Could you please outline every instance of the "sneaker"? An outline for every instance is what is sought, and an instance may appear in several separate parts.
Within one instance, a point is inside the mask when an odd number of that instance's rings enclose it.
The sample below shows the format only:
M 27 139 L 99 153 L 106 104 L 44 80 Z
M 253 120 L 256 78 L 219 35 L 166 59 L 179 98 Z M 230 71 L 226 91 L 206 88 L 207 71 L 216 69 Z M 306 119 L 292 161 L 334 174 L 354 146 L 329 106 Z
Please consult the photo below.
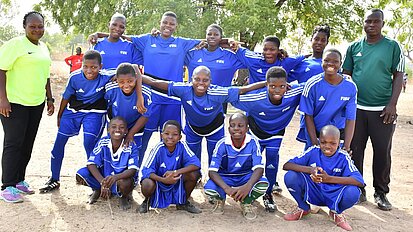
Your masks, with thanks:
M 329 216 L 333 219 L 336 224 L 336 225 L 345 230 L 350 231 L 352 230 L 352 228 L 347 221 L 344 215 L 343 214 L 339 214 L 335 213 L 334 212 L 330 210 L 329 212 Z
M 140 213 L 147 213 L 149 210 L 149 200 L 150 199 L 146 198 L 145 199 L 142 203 L 137 209 L 137 212 Z
M 14 203 L 18 203 L 23 202 L 23 197 L 20 193 L 20 191 L 16 188 L 12 186 L 8 186 L 10 187 L 6 187 L 5 189 L 1 191 L 0 195 L 0 199 L 4 200 L 5 202 Z
M 256 218 L 257 216 L 258 215 L 254 212 L 252 204 L 241 204 L 243 203 L 240 204 L 242 211 L 242 213 L 245 218 L 249 220 L 252 220 Z
M 375 203 L 377 203 L 379 209 L 386 211 L 388 211 L 392 209 L 392 205 L 388 200 L 385 193 L 381 193 L 375 192 L 374 195 Z
M 366 192 L 364 188 L 360 188 L 361 192 L 358 200 L 356 204 L 360 204 L 367 201 L 366 194 Z
M 197 214 L 201 213 L 202 211 L 198 208 L 188 201 L 185 202 L 187 203 L 180 205 L 176 205 L 177 210 L 184 210 L 190 213 Z
M 216 198 L 211 196 L 208 196 L 207 198 L 209 203 L 213 205 L 215 204 Z
M 39 189 L 40 193 L 48 193 L 55 190 L 59 189 L 60 185 L 59 181 L 55 180 L 52 178 L 51 178 L 45 183 L 45 187 Z
M 225 200 L 221 200 L 217 199 L 214 198 L 214 206 L 212 210 L 212 213 L 217 214 L 218 214 L 222 215 L 224 212 Z
M 271 194 L 267 194 L 267 192 L 263 197 L 263 201 L 265 208 L 265 210 L 272 213 L 275 212 L 276 208 L 276 206 L 273 200 L 273 198 Z
M 281 194 L 282 193 L 282 189 L 279 185 L 278 182 L 275 182 L 275 184 L 273 186 L 272 192 L 277 194 Z
M 90 196 L 87 202 L 88 204 L 92 204 L 96 203 L 98 199 L 99 199 L 101 194 L 101 190 L 99 189 L 95 189 L 97 190 L 93 190 L 93 192 Z
M 290 221 L 294 221 L 299 220 L 303 217 L 310 214 L 311 210 L 305 211 L 299 208 L 298 208 L 293 211 L 284 215 L 284 220 Z
M 20 193 L 27 194 L 34 194 L 35 192 L 29 185 L 27 182 L 23 181 L 20 182 L 16 184 L 16 188 L 18 189 Z

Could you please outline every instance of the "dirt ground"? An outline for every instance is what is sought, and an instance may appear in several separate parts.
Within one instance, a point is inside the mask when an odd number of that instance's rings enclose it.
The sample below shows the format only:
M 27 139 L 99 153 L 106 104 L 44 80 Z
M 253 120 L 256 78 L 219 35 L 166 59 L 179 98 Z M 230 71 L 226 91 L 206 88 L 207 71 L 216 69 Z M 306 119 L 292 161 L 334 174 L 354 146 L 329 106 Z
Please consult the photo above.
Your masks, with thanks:
M 122 211 L 118 205 L 118 201 L 115 197 L 109 201 L 100 201 L 90 206 L 86 202 L 91 191 L 88 187 L 75 185 L 74 173 L 86 164 L 86 157 L 82 148 L 82 137 L 78 136 L 70 139 L 66 147 L 66 153 L 61 174 L 61 189 L 51 194 L 39 194 L 38 190 L 47 180 L 50 175 L 50 154 L 57 131 L 56 122 L 56 114 L 51 117 L 44 114 L 34 147 L 31 161 L 28 166 L 26 180 L 36 189 L 36 193 L 25 197 L 25 203 L 11 204 L 0 201 L 0 231 L 140 231 L 267 231 L 271 230 L 282 231 L 342 231 L 328 217 L 328 209 L 323 207 L 321 211 L 297 222 L 287 222 L 282 219 L 283 215 L 295 207 L 295 203 L 285 187 L 283 180 L 284 171 L 279 172 L 278 180 L 283 188 L 282 194 L 274 196 L 278 207 L 278 212 L 272 214 L 265 212 L 261 200 L 254 203 L 258 214 L 257 219 L 250 221 L 243 218 L 238 203 L 228 199 L 224 214 L 217 216 L 210 212 L 212 206 L 206 201 L 201 188 L 195 189 L 192 195 L 194 203 L 202 209 L 203 213 L 195 215 L 176 210 L 174 206 L 158 211 L 152 210 L 149 214 L 141 215 L 136 213 L 136 209 L 143 199 L 138 188 L 133 191 L 134 201 L 132 210 Z M 374 203 L 371 170 L 372 150 L 370 145 L 367 149 L 365 163 L 365 180 L 367 184 L 367 202 L 356 206 L 344 213 L 355 231 L 412 231 L 413 225 L 413 171 L 412 144 L 413 126 L 413 84 L 407 86 L 407 92 L 401 94 L 398 106 L 399 119 L 393 141 L 392 170 L 389 198 L 393 205 L 393 210 L 386 212 L 379 210 Z M 292 157 L 300 153 L 304 145 L 294 140 L 298 126 L 297 114 L 287 129 L 285 138 L 280 151 L 280 166 Z M 56 111 L 60 100 L 60 96 L 65 86 L 68 69 L 60 62 L 55 62 L 52 71 L 52 84 L 56 101 Z M 149 150 L 159 140 L 159 136 L 155 134 L 152 138 Z M 1 130 L 0 135 L 0 147 L 2 147 L 3 135 Z M 207 162 L 203 159 L 203 170 Z

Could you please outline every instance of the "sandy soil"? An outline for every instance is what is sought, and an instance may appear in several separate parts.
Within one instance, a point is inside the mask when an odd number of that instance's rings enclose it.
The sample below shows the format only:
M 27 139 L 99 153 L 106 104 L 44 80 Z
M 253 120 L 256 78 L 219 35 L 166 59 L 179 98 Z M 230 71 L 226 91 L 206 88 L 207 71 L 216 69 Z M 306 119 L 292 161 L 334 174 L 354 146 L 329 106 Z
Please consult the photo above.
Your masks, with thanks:
M 283 189 L 283 194 L 274 196 L 278 207 L 278 212 L 272 214 L 265 212 L 261 200 L 255 203 L 258 219 L 251 221 L 245 220 L 241 215 L 239 205 L 235 202 L 228 199 L 224 215 L 217 216 L 210 213 L 211 205 L 206 201 L 201 188 L 197 188 L 193 194 L 193 200 L 204 212 L 199 215 L 192 215 L 185 212 L 177 211 L 173 205 L 167 209 L 142 215 L 134 212 L 143 199 L 138 189 L 134 190 L 133 194 L 135 201 L 131 210 L 125 212 L 120 209 L 116 197 L 109 201 L 100 201 L 93 205 L 85 204 L 91 191 L 88 187 L 76 186 L 74 175 L 79 168 L 85 165 L 85 156 L 82 147 L 82 137 L 78 136 L 70 139 L 66 147 L 66 156 L 63 164 L 60 190 L 50 194 L 36 194 L 25 197 L 25 202 L 20 204 L 10 204 L 0 201 L 0 231 L 139 231 L 257 231 L 267 231 L 271 230 L 286 231 L 342 231 L 328 217 L 328 209 L 324 208 L 318 213 L 297 222 L 287 222 L 282 219 L 283 215 L 295 207 L 295 203 L 282 182 L 285 171 L 280 171 L 278 179 Z M 401 94 L 398 107 L 399 119 L 393 142 L 393 159 L 390 192 L 388 196 L 394 207 L 391 211 L 385 212 L 378 209 L 373 201 L 373 194 L 371 169 L 372 151 L 371 147 L 367 147 L 365 165 L 365 178 L 367 185 L 368 202 L 356 206 L 345 213 L 355 231 L 412 231 L 413 225 L 413 198 L 412 194 L 413 186 L 413 159 L 411 155 L 413 150 L 413 143 L 410 143 L 413 133 L 413 85 L 409 84 L 406 93 Z M 50 174 L 50 153 L 57 130 L 56 125 L 56 115 L 49 117 L 44 114 L 34 148 L 32 158 L 27 170 L 27 181 L 37 190 L 46 182 Z M 281 165 L 302 150 L 303 145 L 294 140 L 298 126 L 298 119 L 297 114 L 287 130 L 280 154 L 280 161 Z M 65 77 L 68 70 L 62 63 L 55 63 L 53 68 L 52 83 L 55 97 L 62 92 L 66 82 Z M 151 139 L 150 149 L 159 139 L 158 134 Z M 56 97 L 58 104 L 61 97 Z M 2 139 L 0 139 L 0 147 L 2 147 Z M 206 163 L 204 159 L 203 164 L 205 169 Z M 4 136 L 0 131 L 0 138 Z

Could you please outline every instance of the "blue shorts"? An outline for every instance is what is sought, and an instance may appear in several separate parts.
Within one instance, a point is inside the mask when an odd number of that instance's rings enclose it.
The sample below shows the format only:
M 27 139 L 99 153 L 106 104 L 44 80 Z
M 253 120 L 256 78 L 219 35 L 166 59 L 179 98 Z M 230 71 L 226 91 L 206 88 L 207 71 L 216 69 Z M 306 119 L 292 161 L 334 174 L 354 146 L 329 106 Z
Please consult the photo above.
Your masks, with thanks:
M 58 133 L 66 136 L 71 137 L 79 134 L 79 132 L 82 125 L 84 134 L 88 134 L 97 137 L 95 138 L 100 138 L 103 132 L 106 122 L 105 114 L 103 113 L 87 112 L 89 113 L 79 112 L 75 113 L 69 110 L 65 109 L 61 118 Z
M 243 185 L 248 182 L 252 175 L 252 173 L 248 173 L 250 174 L 235 176 L 228 176 L 220 175 L 222 179 L 228 186 L 233 187 L 238 187 Z M 222 199 L 226 199 L 226 194 L 224 190 L 220 187 L 213 181 L 210 178 L 204 186 L 204 191 L 211 190 L 217 192 Z M 254 186 L 259 183 L 267 183 L 268 185 L 268 181 L 266 177 L 261 177 L 254 185 Z M 250 190 L 254 189 L 254 187 Z M 251 193 L 250 191 L 249 196 Z
M 158 130 L 161 131 L 164 123 L 169 120 L 175 120 L 179 122 L 181 126 L 182 125 L 181 120 L 181 104 L 160 104 L 152 103 L 151 108 L 152 112 L 145 126 L 145 130 L 153 132 Z
M 151 207 L 154 208 L 165 208 L 169 206 L 171 204 L 185 204 L 186 202 L 186 194 L 184 184 L 183 177 L 181 177 L 178 182 L 172 185 L 167 185 L 160 182 L 154 182 L 156 183 L 156 187 L 155 191 L 150 199 Z

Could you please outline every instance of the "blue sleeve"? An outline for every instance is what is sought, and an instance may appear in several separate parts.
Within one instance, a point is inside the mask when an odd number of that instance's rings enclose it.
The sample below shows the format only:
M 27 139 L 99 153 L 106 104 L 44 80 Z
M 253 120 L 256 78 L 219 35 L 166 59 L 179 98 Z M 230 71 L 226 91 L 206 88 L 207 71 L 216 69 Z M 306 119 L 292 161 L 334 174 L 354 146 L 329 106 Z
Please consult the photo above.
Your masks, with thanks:
M 286 71 L 287 73 L 294 69 L 296 69 L 301 63 L 305 58 L 304 55 L 298 55 L 300 56 L 292 57 L 288 57 L 283 60 L 282 59 L 281 65 Z
M 230 87 L 229 89 L 228 87 L 228 91 L 227 100 L 226 98 L 225 102 L 233 102 L 238 100 L 239 98 L 239 88 L 235 87 Z
M 168 85 L 168 95 L 171 96 L 175 96 L 180 98 L 186 94 L 188 94 L 188 87 L 192 88 L 192 87 L 185 84 L 186 83 L 178 82 L 170 82 Z
M 139 170 L 138 161 L 139 161 L 138 150 L 137 146 L 134 144 L 132 144 L 131 147 L 131 153 L 128 162 L 128 169 L 134 169 Z
M 248 57 L 247 54 L 251 55 L 255 53 L 245 48 L 241 47 L 240 47 L 235 54 L 236 58 L 244 65 L 242 66 L 248 67 L 252 66 L 252 58 Z
M 342 177 L 351 177 L 358 181 L 359 182 L 365 185 L 364 180 L 361 174 L 358 170 L 354 164 L 352 159 L 351 158 L 348 154 L 342 154 L 346 156 L 346 160 L 344 163 L 343 161 L 344 165 L 342 172 Z
M 73 81 L 74 77 L 73 79 L 74 76 L 71 76 L 68 81 L 68 83 L 64 92 L 62 95 L 64 100 L 69 100 L 72 95 L 75 95 L 76 91 L 73 85 L 74 85 Z
M 345 108 L 346 114 L 346 119 L 349 120 L 355 120 L 356 118 L 357 100 L 357 92 L 356 88 L 354 88 L 353 93 L 346 106 L 346 110 Z
M 153 148 L 149 154 L 148 159 L 145 164 L 146 165 L 142 165 L 142 174 L 141 179 L 149 178 L 151 173 L 156 173 L 159 167 L 158 160 L 158 153 L 161 148 L 162 150 L 162 146 L 158 151 L 158 146 L 157 146 Z
M 223 155 L 226 153 L 225 144 L 225 138 L 223 138 L 217 143 L 215 148 L 213 152 L 208 171 L 213 171 L 218 172 L 220 168 L 222 160 Z
M 94 164 L 98 167 L 102 167 L 104 162 L 103 161 L 103 149 L 104 148 L 100 147 L 100 140 L 95 146 L 90 155 L 87 162 L 88 166 L 90 164 Z
M 151 94 L 151 90 L 148 88 L 144 86 L 142 86 L 142 91 L 144 99 L 144 105 L 147 110 L 142 116 L 149 118 L 151 116 L 152 112 L 152 105 Z
M 184 63 L 185 66 L 187 66 L 191 63 L 190 62 L 193 58 L 195 50 L 190 50 L 190 52 L 189 50 L 185 56 Z
M 312 155 L 317 155 L 315 151 L 319 148 L 313 147 L 311 147 L 309 148 L 301 154 L 289 160 L 288 162 L 293 163 L 299 165 L 305 166 L 309 166 L 309 160 Z
M 264 158 L 263 160 L 262 155 L 259 143 L 256 139 L 252 138 L 251 141 L 253 144 L 254 142 L 254 148 L 252 152 L 253 167 L 252 168 L 253 172 L 256 168 L 263 168 L 263 170 L 265 166 L 264 162 Z
M 143 65 L 143 56 L 141 52 L 142 51 L 140 51 L 135 47 L 137 46 L 132 46 L 131 51 L 132 49 L 132 63 L 134 64 Z
M 181 38 L 179 38 L 183 40 L 184 50 L 186 52 L 187 52 L 193 48 L 200 43 L 200 40 L 196 39 Z
M 315 113 L 314 112 L 315 104 L 313 94 L 314 96 L 314 88 L 311 87 L 313 86 L 309 84 L 309 85 L 306 84 L 304 88 L 304 91 L 302 95 L 301 96 L 299 107 L 299 110 L 304 113 L 311 116 Z
M 149 34 L 144 34 L 136 36 L 131 36 L 132 41 L 133 45 L 140 51 L 143 52 L 143 51 L 145 48 L 147 41 L 151 35 Z
M 183 166 L 186 167 L 190 165 L 194 165 L 200 168 L 201 166 L 200 160 L 198 158 L 190 149 L 186 143 L 187 142 L 182 141 L 181 143 L 182 143 L 184 149 L 183 150 Z

